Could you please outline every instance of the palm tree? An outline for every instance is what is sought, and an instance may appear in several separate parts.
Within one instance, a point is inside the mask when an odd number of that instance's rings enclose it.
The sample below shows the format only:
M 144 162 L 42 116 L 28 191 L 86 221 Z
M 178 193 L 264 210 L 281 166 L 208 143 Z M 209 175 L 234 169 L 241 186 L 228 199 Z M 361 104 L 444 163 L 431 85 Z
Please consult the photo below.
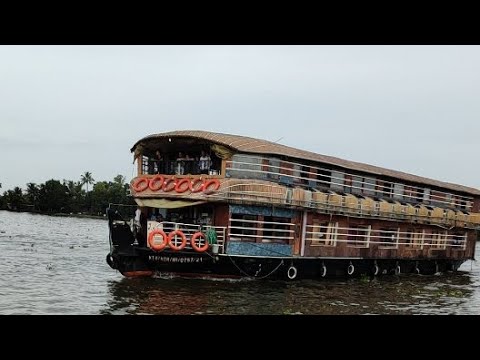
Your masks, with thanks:
M 125 179 L 126 181 L 125 177 L 119 174 L 120 175 L 115 176 L 113 180 L 114 180 L 114 183 L 116 183 L 122 186 L 125 184 Z M 1 183 L 0 186 L 1 188 Z
M 39 190 L 38 186 L 34 183 L 27 183 L 27 191 L 26 198 L 29 203 L 29 205 L 32 205 L 34 210 L 36 210 L 37 201 L 39 196 Z
M 87 194 L 88 192 L 88 186 L 89 184 L 93 184 L 95 180 L 93 178 L 91 173 L 89 172 L 85 172 L 85 174 L 81 176 L 81 181 L 82 185 L 85 184 L 86 184 Z
M 75 182 L 71 180 L 64 180 L 64 185 L 67 186 L 69 192 L 72 197 L 74 197 L 78 195 L 81 191 L 82 182 Z
M 15 190 L 8 190 L 5 194 L 6 201 L 7 203 L 7 207 L 12 210 L 20 210 L 22 206 L 23 200 L 23 194 L 21 188 L 17 186 L 13 189 Z

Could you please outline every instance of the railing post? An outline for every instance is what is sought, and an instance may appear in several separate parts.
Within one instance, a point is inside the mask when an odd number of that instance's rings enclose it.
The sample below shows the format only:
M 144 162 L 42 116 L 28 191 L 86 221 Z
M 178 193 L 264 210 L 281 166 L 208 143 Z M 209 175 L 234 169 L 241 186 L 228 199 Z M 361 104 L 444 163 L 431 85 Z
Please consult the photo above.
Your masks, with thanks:
M 371 229 L 371 225 L 369 225 L 367 232 L 366 248 L 369 248 L 370 241 Z
M 226 249 L 225 250 L 226 238 L 226 229 L 224 226 L 222 229 L 222 253 L 225 253 Z
M 336 221 L 335 226 L 334 233 L 333 246 L 336 246 L 337 245 L 338 231 L 338 227 L 339 223 L 337 222 Z
M 304 256 L 305 250 L 305 241 L 306 233 L 307 215 L 307 211 L 304 211 L 303 214 L 302 225 L 301 242 L 300 255 L 303 256 Z

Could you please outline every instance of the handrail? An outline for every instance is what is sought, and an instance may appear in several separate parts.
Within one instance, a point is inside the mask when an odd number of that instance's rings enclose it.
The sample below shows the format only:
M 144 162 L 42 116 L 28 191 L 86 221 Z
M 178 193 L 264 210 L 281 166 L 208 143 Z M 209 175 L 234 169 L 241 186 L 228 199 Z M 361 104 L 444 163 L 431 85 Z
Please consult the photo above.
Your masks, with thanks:
M 226 200 L 244 202 L 250 202 L 258 204 L 279 204 L 289 206 L 295 206 L 312 209 L 329 214 L 336 214 L 349 216 L 375 218 L 388 220 L 397 219 L 404 221 L 415 221 L 449 227 L 453 226 L 475 228 L 480 228 L 480 213 L 466 214 L 461 211 L 455 211 L 451 209 L 435 208 L 431 210 L 423 205 L 414 206 L 409 204 L 405 205 L 398 202 L 393 203 L 382 200 L 376 201 L 369 197 L 359 198 L 352 194 L 340 195 L 333 192 L 328 193 L 317 191 L 310 191 L 299 188 L 288 188 L 283 186 L 266 183 L 251 182 L 249 183 L 239 182 L 235 179 L 229 179 L 222 182 L 220 189 L 210 194 L 196 193 L 187 195 L 190 199 L 209 200 Z M 183 198 L 184 194 L 171 192 L 162 196 Z M 265 191 L 246 190 L 242 188 L 263 187 Z M 431 215 L 435 212 L 444 212 L 441 217 Z M 307 199 L 300 197 L 304 197 L 308 195 Z
M 394 183 L 383 180 L 379 180 L 385 183 L 389 183 L 393 186 L 386 187 L 379 184 L 356 180 L 354 181 L 362 186 L 356 186 L 352 184 L 346 184 L 343 182 L 333 182 L 332 179 L 339 180 L 345 180 L 341 178 L 331 175 L 329 176 L 299 169 L 287 168 L 270 164 L 252 163 L 231 160 L 227 162 L 227 174 L 231 171 L 249 172 L 270 175 L 286 177 L 303 181 L 324 184 L 329 186 L 333 185 L 338 187 L 362 190 L 366 189 L 364 185 L 373 186 L 373 189 L 366 190 L 376 193 L 380 192 L 386 194 L 385 188 L 388 188 L 388 199 L 398 197 L 419 200 L 419 196 L 413 195 L 394 193 L 395 184 L 404 186 L 417 190 L 421 190 L 422 198 L 425 189 L 411 185 L 407 185 L 403 183 Z M 450 197 L 451 201 L 445 200 L 445 197 L 430 193 L 430 201 L 445 204 L 451 206 L 453 197 L 465 201 L 464 209 L 469 210 L 472 206 L 473 198 L 442 191 L 433 190 L 433 191 Z M 298 172 L 302 174 L 315 175 L 315 178 L 306 177 L 281 173 L 280 170 L 291 172 Z M 290 162 L 290 163 L 300 167 L 307 167 L 325 171 L 333 171 L 327 169 Z M 243 165 L 247 165 L 253 167 L 257 167 L 260 169 L 251 169 L 239 167 L 235 167 L 236 164 Z M 326 180 L 319 180 L 318 176 L 330 178 L 330 181 Z M 359 177 L 359 175 L 351 174 L 344 172 L 341 174 Z M 264 170 L 266 169 L 277 168 L 279 172 Z M 258 158 L 264 160 L 268 160 L 268 158 Z M 421 204 L 425 201 L 420 200 Z M 462 206 L 457 207 L 462 209 Z M 288 163 L 286 161 L 281 162 Z M 302 184 L 297 185 L 302 186 Z
M 225 253 L 226 227 L 220 226 L 205 225 L 184 223 L 171 222 L 167 221 L 157 222 L 153 220 L 148 220 L 147 225 L 147 230 L 152 231 L 155 229 L 161 229 L 168 233 L 175 230 L 181 230 L 186 235 L 190 236 L 194 233 L 200 231 L 208 231 L 208 229 L 214 229 L 216 233 L 217 237 L 217 243 L 219 247 L 219 253 Z M 187 241 L 186 249 L 192 249 L 189 241 Z M 176 238 L 175 235 L 174 242 Z
M 229 225 L 230 237 L 247 238 L 259 239 L 263 242 L 268 242 L 268 240 L 280 240 L 281 242 L 288 243 L 294 239 L 295 230 L 291 229 L 296 225 L 293 223 L 286 223 L 243 219 L 229 218 Z M 286 229 L 279 229 L 267 227 L 264 227 L 265 223 L 267 225 L 281 225 L 286 227 Z M 232 225 L 232 224 L 245 223 L 247 226 L 242 226 Z M 265 233 L 271 233 L 271 235 L 265 235 Z M 252 227 L 247 225 L 252 223 Z M 261 233 L 257 232 L 261 229 Z M 250 234 L 245 232 L 252 232 Z
M 331 223 L 328 225 L 306 225 L 306 240 L 311 242 L 310 246 L 331 246 L 331 242 L 347 243 L 347 245 L 367 247 L 374 245 L 386 246 L 395 248 L 402 244 L 411 247 L 421 247 L 428 246 L 434 249 L 459 248 L 465 249 L 467 242 L 467 235 L 466 231 L 463 235 L 446 231 L 442 232 L 434 232 L 430 233 L 410 231 L 390 230 L 372 230 L 370 226 L 365 228 L 357 227 L 340 227 L 336 224 Z M 392 241 L 385 241 L 386 236 L 381 233 L 392 233 Z M 379 239 L 384 241 L 374 241 Z
M 286 194 L 278 193 L 271 193 L 249 190 L 233 190 L 231 189 L 254 185 L 257 183 L 239 183 L 223 187 L 214 194 L 209 197 L 224 198 L 232 200 L 245 200 L 245 196 L 250 196 L 254 197 L 253 201 L 261 203 L 260 198 L 267 198 L 266 202 L 270 204 L 280 200 L 287 205 L 299 206 L 323 210 L 328 213 L 337 213 L 350 216 L 371 217 L 381 218 L 389 220 L 393 218 L 405 220 L 426 222 L 426 223 L 450 226 L 463 223 L 467 224 L 471 227 L 478 227 L 480 223 L 474 222 L 464 218 L 466 216 L 463 212 L 440 208 L 434 208 L 434 211 L 440 209 L 444 212 L 442 218 L 430 216 L 432 211 L 423 205 L 415 206 L 409 205 L 404 205 L 397 202 L 393 204 L 384 200 L 376 201 L 370 198 L 359 199 L 355 197 L 358 203 L 358 208 L 353 208 L 351 203 L 346 203 L 346 198 L 355 196 L 350 194 L 344 196 L 335 193 L 311 192 L 312 198 L 306 200 L 296 199 L 292 199 L 287 203 L 285 198 Z M 314 194 L 320 194 L 325 195 L 326 201 L 318 201 L 313 198 Z M 387 204 L 393 209 L 390 211 L 382 211 L 380 204 Z M 283 190 L 285 193 L 286 189 L 279 186 L 264 184 L 256 184 Z M 338 203 L 332 203 L 331 196 L 337 196 Z M 454 218 L 450 218 L 449 211 L 456 213 Z M 410 209 L 415 209 L 415 214 L 409 213 Z M 393 206 L 398 208 L 394 211 Z M 418 211 L 424 209 L 423 213 Z
M 304 167 L 329 172 L 341 172 L 337 170 L 326 168 L 283 160 L 272 157 L 265 157 L 243 154 L 236 154 L 235 157 L 243 157 L 261 160 L 262 163 L 254 163 L 239 162 L 235 160 L 230 161 L 230 163 L 241 163 L 251 165 L 258 165 L 280 169 L 288 171 L 296 171 L 311 175 L 334 178 L 337 179 L 342 179 L 331 175 L 326 175 L 319 173 L 314 173 L 300 169 Z M 392 186 L 388 186 L 362 181 L 357 181 L 364 184 L 383 188 L 383 193 L 386 187 L 389 191 L 395 184 L 399 185 L 403 185 L 416 190 L 421 190 L 422 192 L 427 188 L 424 188 L 412 185 L 407 185 L 403 183 L 378 179 L 384 183 L 387 183 Z M 299 169 L 281 167 L 276 165 L 266 164 L 263 163 L 266 159 L 268 161 L 273 160 L 300 167 Z M 372 178 L 378 175 L 373 174 L 359 175 L 342 171 L 341 174 L 351 176 L 353 182 L 353 177 Z M 473 201 L 473 198 L 441 191 L 438 191 L 444 194 L 455 196 L 461 199 Z M 275 175 L 287 175 L 276 172 Z M 312 178 L 304 178 L 302 179 L 315 180 Z M 345 186 L 343 183 L 339 184 L 335 185 Z

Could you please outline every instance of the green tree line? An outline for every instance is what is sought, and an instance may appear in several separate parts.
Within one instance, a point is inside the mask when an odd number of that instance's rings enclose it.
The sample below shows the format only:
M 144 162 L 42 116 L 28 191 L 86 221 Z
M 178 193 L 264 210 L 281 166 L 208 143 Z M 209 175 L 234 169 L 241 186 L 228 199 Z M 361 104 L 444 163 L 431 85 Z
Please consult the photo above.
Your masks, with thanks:
M 103 181 L 95 182 L 90 172 L 85 172 L 81 177 L 79 181 L 65 180 L 61 181 L 52 179 L 41 184 L 27 183 L 24 191 L 18 186 L 11 190 L 4 191 L 0 198 L 0 209 L 6 210 L 40 212 L 49 214 L 60 213 L 69 214 L 73 213 L 78 214 L 101 215 L 105 214 L 106 209 L 110 203 L 133 205 L 135 204 L 133 200 L 129 195 L 129 184 L 125 182 L 125 177 L 121 175 L 116 175 L 112 181 Z M 89 185 L 94 185 L 89 192 Z

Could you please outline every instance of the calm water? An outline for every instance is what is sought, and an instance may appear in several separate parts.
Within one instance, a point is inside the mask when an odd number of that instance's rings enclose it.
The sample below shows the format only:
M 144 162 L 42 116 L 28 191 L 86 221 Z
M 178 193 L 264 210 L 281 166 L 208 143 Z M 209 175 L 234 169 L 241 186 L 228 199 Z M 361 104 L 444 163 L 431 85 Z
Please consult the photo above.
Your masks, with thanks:
M 109 249 L 107 222 L 102 220 L 67 218 L 0 211 L 0 314 L 480 314 L 480 266 L 477 262 L 467 261 L 456 275 L 450 273 L 434 276 L 420 276 L 408 275 L 385 277 L 372 280 L 364 279 L 304 281 L 225 281 L 197 280 L 176 278 L 126 279 L 106 265 L 105 256 Z

